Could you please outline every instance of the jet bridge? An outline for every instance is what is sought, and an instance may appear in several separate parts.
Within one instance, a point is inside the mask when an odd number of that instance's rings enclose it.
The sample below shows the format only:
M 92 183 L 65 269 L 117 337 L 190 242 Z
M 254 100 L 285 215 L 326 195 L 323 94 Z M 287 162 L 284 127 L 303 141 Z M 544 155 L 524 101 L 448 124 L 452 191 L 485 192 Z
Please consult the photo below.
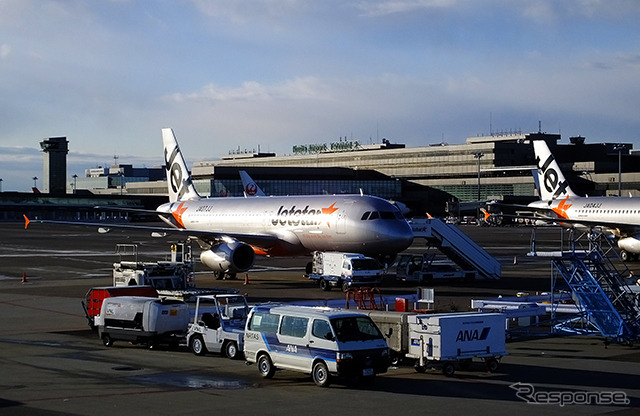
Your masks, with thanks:
M 478 271 L 478 276 L 490 279 L 499 279 L 501 276 L 501 267 L 500 263 L 453 224 L 448 224 L 437 218 L 429 218 L 425 219 L 413 220 L 410 223 L 414 232 L 414 237 L 425 238 L 429 244 L 436 247 L 451 260 L 464 270 L 468 270 L 473 269 Z

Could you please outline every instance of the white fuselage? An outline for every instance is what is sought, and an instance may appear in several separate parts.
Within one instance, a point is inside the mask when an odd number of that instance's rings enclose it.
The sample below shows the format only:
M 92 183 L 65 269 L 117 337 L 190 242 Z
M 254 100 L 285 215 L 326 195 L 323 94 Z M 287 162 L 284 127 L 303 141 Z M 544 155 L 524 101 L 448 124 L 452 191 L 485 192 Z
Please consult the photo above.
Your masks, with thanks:
M 636 198 L 622 197 L 577 197 L 573 196 L 562 199 L 556 199 L 548 201 L 537 201 L 528 205 L 534 208 L 552 210 L 560 221 L 564 218 L 573 222 L 583 220 L 586 226 L 596 223 L 606 228 L 610 228 L 614 230 L 620 228 L 620 224 L 624 224 L 625 228 L 640 227 L 640 199 Z M 621 233 L 616 233 L 619 237 Z
M 373 256 L 395 254 L 407 248 L 413 240 L 412 230 L 397 208 L 384 199 L 370 196 L 350 195 L 339 195 L 333 196 L 320 195 L 316 196 L 257 197 L 251 198 L 207 198 L 179 201 L 162 205 L 158 210 L 172 213 L 179 227 L 189 230 L 205 230 L 216 234 L 243 235 L 242 240 L 270 255 L 290 255 L 307 253 L 315 250 L 356 252 Z M 271 242 L 260 236 L 272 236 Z

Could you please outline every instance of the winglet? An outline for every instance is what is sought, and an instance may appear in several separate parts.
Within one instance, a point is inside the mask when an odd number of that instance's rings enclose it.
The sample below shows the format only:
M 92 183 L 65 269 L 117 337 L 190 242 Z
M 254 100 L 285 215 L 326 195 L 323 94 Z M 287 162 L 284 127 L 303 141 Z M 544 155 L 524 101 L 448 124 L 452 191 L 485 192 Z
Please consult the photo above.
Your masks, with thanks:
M 28 226 L 30 222 L 30 221 L 26 215 L 24 213 L 23 216 L 25 220 L 25 228 L 26 230 Z

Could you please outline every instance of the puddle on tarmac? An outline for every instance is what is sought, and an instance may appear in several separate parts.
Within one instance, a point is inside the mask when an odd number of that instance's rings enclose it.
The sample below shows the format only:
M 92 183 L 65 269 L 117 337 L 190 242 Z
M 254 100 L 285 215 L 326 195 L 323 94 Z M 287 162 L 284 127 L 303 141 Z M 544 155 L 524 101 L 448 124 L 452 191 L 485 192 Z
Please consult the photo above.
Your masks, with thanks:
M 130 377 L 129 380 L 135 383 L 142 384 L 162 385 L 166 386 L 182 388 L 205 389 L 220 389 L 231 390 L 248 388 L 249 384 L 240 380 L 199 374 L 179 373 L 154 373 L 156 374 L 138 375 Z

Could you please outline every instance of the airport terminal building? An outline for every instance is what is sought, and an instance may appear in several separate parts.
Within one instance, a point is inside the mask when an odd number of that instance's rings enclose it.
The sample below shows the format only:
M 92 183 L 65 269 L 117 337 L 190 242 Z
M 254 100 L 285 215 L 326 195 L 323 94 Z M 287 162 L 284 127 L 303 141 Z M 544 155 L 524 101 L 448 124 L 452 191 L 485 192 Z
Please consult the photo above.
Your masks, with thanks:
M 401 202 L 409 208 L 413 216 L 436 215 L 463 215 L 466 207 L 473 216 L 479 201 L 495 199 L 524 203 L 534 200 L 537 196 L 532 170 L 536 167 L 531 140 L 541 139 L 547 142 L 574 191 L 583 195 L 640 195 L 640 154 L 633 151 L 631 144 L 609 143 L 587 143 L 584 137 L 572 137 L 567 144 L 560 144 L 560 134 L 510 132 L 488 136 L 468 138 L 464 144 L 447 145 L 441 144 L 410 148 L 384 140 L 378 145 L 361 145 L 357 141 L 347 140 L 327 144 L 294 146 L 292 155 L 280 156 L 270 153 L 247 153 L 231 154 L 219 160 L 198 162 L 191 167 L 195 186 L 203 196 L 222 197 L 244 195 L 238 170 L 246 170 L 268 195 L 328 194 L 363 193 Z M 153 204 L 168 193 L 163 168 L 135 169 L 130 165 L 115 166 L 96 173 L 90 168 L 82 178 L 75 175 L 67 180 L 67 194 L 92 193 L 118 198 L 124 196 L 153 199 Z M 22 194 L 10 197 L 5 193 L 0 198 L 0 219 L 12 218 L 22 203 L 35 204 L 45 195 Z M 45 151 L 45 168 L 58 172 L 50 153 Z M 138 200 L 134 205 L 149 206 L 144 200 Z M 66 155 L 66 145 L 59 153 Z M 64 199 L 64 193 L 55 196 Z M 22 199 L 17 205 L 15 198 Z
M 455 214 L 452 202 L 471 203 L 493 199 L 528 201 L 538 197 L 532 172 L 536 167 L 531 140 L 541 139 L 547 142 L 576 193 L 591 195 L 618 195 L 619 166 L 622 172 L 621 193 L 640 196 L 640 159 L 631 150 L 631 144 L 605 143 L 586 144 L 584 137 L 572 137 L 567 144 L 559 144 L 560 134 L 534 133 L 517 133 L 468 138 L 464 144 L 448 145 L 444 144 L 410 148 L 385 141 L 379 145 L 360 146 L 353 142 L 340 142 L 341 146 L 326 145 L 316 146 L 310 151 L 297 151 L 287 156 L 255 153 L 233 154 L 216 161 L 200 162 L 195 164 L 192 169 L 196 185 L 204 195 L 242 195 L 242 188 L 237 170 L 246 170 L 267 194 L 285 195 L 289 194 L 358 192 L 360 188 L 366 193 L 404 202 L 418 215 L 425 211 L 442 216 L 447 210 Z

